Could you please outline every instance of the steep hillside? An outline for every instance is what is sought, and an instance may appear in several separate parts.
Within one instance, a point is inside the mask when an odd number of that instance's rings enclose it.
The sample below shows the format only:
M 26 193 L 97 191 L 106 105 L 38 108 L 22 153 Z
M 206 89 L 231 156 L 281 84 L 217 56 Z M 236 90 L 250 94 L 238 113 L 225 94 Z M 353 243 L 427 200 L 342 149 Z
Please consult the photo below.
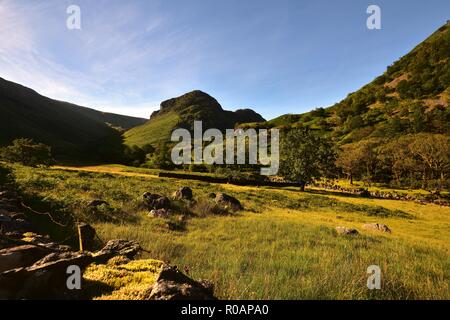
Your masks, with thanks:
M 402 58 L 387 68 L 385 73 L 357 91 L 348 95 L 345 99 L 331 107 L 326 109 L 320 108 L 304 114 L 292 114 L 284 115 L 264 123 L 243 125 L 243 127 L 287 127 L 306 126 L 332 136 L 340 143 L 348 143 L 375 137 L 389 138 L 408 133 L 430 132 L 441 133 L 450 133 L 450 110 L 449 106 L 450 90 L 450 23 L 447 22 L 427 39 Z
M 136 145 L 141 146 L 147 144 L 155 145 L 162 141 L 169 141 L 171 133 L 175 128 L 185 128 L 192 131 L 194 120 L 201 120 L 203 123 L 203 129 L 212 128 L 216 128 L 222 130 L 229 128 L 234 128 L 237 124 L 251 122 L 259 122 L 266 121 L 258 114 L 250 109 L 241 109 L 234 112 L 223 110 L 217 100 L 202 91 L 196 90 L 179 97 L 167 100 L 161 103 L 160 110 L 154 112 L 148 122 L 141 126 L 133 128 L 125 133 L 125 142 L 129 145 Z
M 16 138 L 25 137 L 52 146 L 57 158 L 71 157 L 96 159 L 104 157 L 121 152 L 122 143 L 119 131 L 111 127 L 129 128 L 142 123 L 144 119 L 135 118 L 105 113 L 64 102 L 53 100 L 43 96 L 30 89 L 15 83 L 0 78 L 0 112 L 1 116 L 0 137 L 0 145 L 6 145 Z

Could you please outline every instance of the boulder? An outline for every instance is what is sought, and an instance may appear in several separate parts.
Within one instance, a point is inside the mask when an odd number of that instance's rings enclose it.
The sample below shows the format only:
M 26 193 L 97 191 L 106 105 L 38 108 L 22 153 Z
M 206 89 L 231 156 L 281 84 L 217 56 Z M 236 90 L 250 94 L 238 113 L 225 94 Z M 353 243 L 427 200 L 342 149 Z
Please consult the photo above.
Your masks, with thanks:
M 33 245 L 23 245 L 0 250 L 0 273 L 5 271 L 22 267 L 27 267 L 31 265 L 51 252 L 47 249 Z
M 163 209 L 153 209 L 149 212 L 149 216 L 151 217 L 166 218 L 167 218 L 172 214 L 170 210 L 168 210 L 161 208 Z
M 169 209 L 171 205 L 169 198 L 165 196 L 160 195 L 156 194 L 152 194 L 147 192 L 143 195 L 144 200 L 149 208 L 152 209 Z
M 38 261 L 30 267 L 26 268 L 24 273 L 21 273 L 21 281 L 17 283 L 16 290 L 12 290 L 15 294 L 15 299 L 60 299 L 69 298 L 78 293 L 77 290 L 69 290 L 66 283 L 67 279 L 67 269 L 69 266 L 76 265 L 82 270 L 94 261 L 91 254 L 74 252 L 66 252 L 64 253 L 53 253 Z
M 193 198 L 193 193 L 191 188 L 187 187 L 182 187 L 173 193 L 172 197 L 177 200 L 192 200 Z
M 202 282 L 198 282 L 188 277 L 182 273 L 175 267 L 171 267 L 167 265 L 164 265 L 148 297 L 149 300 L 216 300 L 213 293 L 213 287 L 211 283 L 204 281 Z
M 392 233 L 391 232 L 390 228 L 386 225 L 384 224 L 374 223 L 370 223 L 368 224 L 364 224 L 363 227 L 364 229 L 375 230 L 388 233 Z
M 231 196 L 224 193 L 217 193 L 215 198 L 215 202 L 218 204 L 231 207 L 231 209 L 235 211 L 242 210 L 243 208 L 239 200 Z
M 100 263 L 104 263 L 110 259 L 115 256 L 124 256 L 131 259 L 139 253 L 142 249 L 137 241 L 131 241 L 120 239 L 112 240 L 108 241 L 104 248 L 94 254 L 95 261 Z
M 354 235 L 358 234 L 358 231 L 356 229 L 344 227 L 336 227 L 336 230 L 338 234 L 345 235 Z

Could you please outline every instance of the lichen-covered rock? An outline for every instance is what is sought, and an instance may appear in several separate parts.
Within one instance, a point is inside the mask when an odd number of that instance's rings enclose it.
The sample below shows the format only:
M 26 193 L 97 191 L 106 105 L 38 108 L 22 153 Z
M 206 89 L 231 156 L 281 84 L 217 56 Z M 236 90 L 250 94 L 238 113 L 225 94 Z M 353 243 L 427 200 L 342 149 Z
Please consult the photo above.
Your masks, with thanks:
M 90 299 L 109 300 L 115 299 L 124 300 L 143 300 L 148 297 L 154 284 L 155 284 L 162 267 L 163 261 L 149 259 L 141 260 L 129 260 L 125 257 L 120 256 L 111 259 L 105 264 L 92 264 L 86 269 L 83 275 L 83 282 L 86 298 Z

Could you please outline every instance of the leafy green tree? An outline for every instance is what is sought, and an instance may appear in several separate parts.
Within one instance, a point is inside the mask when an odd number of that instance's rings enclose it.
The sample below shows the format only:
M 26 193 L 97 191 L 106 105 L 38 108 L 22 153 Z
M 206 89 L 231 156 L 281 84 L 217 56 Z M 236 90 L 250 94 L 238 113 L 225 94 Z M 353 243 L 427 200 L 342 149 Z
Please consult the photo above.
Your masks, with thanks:
M 27 166 L 35 166 L 42 165 L 46 166 L 50 165 L 54 162 L 51 153 L 51 147 L 41 143 L 36 143 L 31 139 L 24 138 L 20 138 L 13 141 L 11 145 L 6 147 L 2 148 L 0 152 L 0 157 L 4 160 L 10 162 L 16 163 L 20 163 Z
M 294 181 L 299 183 L 303 192 L 306 185 L 317 178 L 329 175 L 334 171 L 334 164 L 336 156 L 332 142 L 325 138 L 317 136 L 311 131 L 305 128 L 296 128 L 282 135 L 280 155 L 280 165 L 279 174 L 289 181 Z

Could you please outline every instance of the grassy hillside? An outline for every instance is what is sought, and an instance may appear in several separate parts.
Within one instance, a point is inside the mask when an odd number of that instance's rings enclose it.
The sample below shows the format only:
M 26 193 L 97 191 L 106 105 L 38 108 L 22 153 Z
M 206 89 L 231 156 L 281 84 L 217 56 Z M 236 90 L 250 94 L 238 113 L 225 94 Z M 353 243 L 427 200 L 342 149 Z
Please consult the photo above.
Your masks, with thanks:
M 449 208 L 406 201 L 371 199 L 311 191 L 302 193 L 296 188 L 244 187 L 160 178 L 151 175 L 69 171 L 58 169 L 30 168 L 14 165 L 13 169 L 16 181 L 26 195 L 26 199 L 40 199 L 49 206 L 41 210 L 74 214 L 79 219 L 93 224 L 102 239 L 122 238 L 139 241 L 151 258 L 170 262 L 180 268 L 188 265 L 191 277 L 213 280 L 218 298 L 231 299 L 449 299 L 450 261 Z M 149 192 L 169 195 L 181 185 L 189 185 L 193 190 L 195 199 L 200 202 L 205 201 L 208 193 L 221 191 L 236 197 L 243 203 L 245 211 L 225 216 L 198 213 L 183 220 L 180 213 L 171 219 L 151 218 L 142 205 L 142 193 Z M 382 290 L 367 290 L 367 267 L 374 264 L 380 266 L 382 273 Z M 392 234 L 362 229 L 363 223 L 381 222 L 391 228 Z M 91 199 L 103 199 L 110 204 L 97 212 L 87 209 L 84 204 Z M 353 236 L 337 235 L 335 226 L 355 227 L 360 233 Z M 183 226 L 177 230 L 169 229 L 169 222 Z
M 0 113 L 1 117 L 0 136 L 0 145 L 5 145 L 17 138 L 24 137 L 53 146 L 56 157 L 75 157 L 94 158 L 98 155 L 105 154 L 114 154 L 120 152 L 122 143 L 119 131 L 111 126 L 127 128 L 142 123 L 143 119 L 129 117 L 101 112 L 67 103 L 50 99 L 40 95 L 34 91 L 20 85 L 0 78 Z
M 265 120 L 261 116 L 252 110 L 248 109 L 241 109 L 234 112 L 223 110 L 217 100 L 205 93 L 197 90 L 188 93 L 182 96 L 162 102 L 160 110 L 154 112 L 148 122 L 140 126 L 127 131 L 124 135 L 126 144 L 133 145 L 142 146 L 146 144 L 151 144 L 155 146 L 158 142 L 165 141 L 170 141 L 171 132 L 176 128 L 185 128 L 189 130 L 193 130 L 193 125 L 195 120 L 201 120 L 203 123 L 203 129 L 214 128 L 222 130 L 230 128 L 234 128 L 236 124 L 250 122 L 260 122 Z
M 178 124 L 180 119 L 179 115 L 175 112 L 168 112 L 154 117 L 153 116 L 152 120 L 145 124 L 131 129 L 124 133 L 125 140 L 128 145 L 133 145 L 142 146 L 148 144 L 154 145 L 155 146 L 164 141 L 170 140 L 170 136 L 172 131 Z
M 247 124 L 242 127 L 289 127 L 306 126 L 331 136 L 341 143 L 349 143 L 369 138 L 390 138 L 409 133 L 429 132 L 450 134 L 450 110 L 449 106 L 450 92 L 450 23 L 446 23 L 427 39 L 402 58 L 388 67 L 385 73 L 357 91 L 348 95 L 345 99 L 331 107 L 324 109 L 320 108 L 304 114 L 292 114 L 284 115 L 264 123 L 256 124 Z

